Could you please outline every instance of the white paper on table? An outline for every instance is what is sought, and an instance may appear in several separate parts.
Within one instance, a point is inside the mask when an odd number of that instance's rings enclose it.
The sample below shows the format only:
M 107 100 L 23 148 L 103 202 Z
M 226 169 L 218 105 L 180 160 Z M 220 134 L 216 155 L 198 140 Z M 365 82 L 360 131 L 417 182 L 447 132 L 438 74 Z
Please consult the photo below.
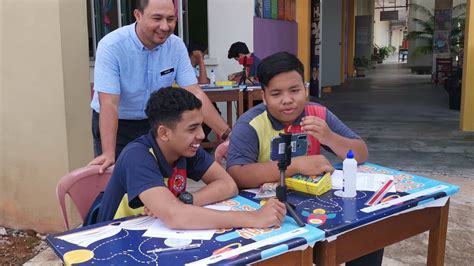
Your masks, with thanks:
M 153 223 L 155 218 L 146 216 L 139 216 L 141 217 L 134 218 L 127 220 L 119 222 L 111 222 L 111 224 L 77 232 L 57 237 L 58 238 L 71 243 L 84 247 L 86 247 L 95 242 L 115 235 L 119 233 L 122 229 L 133 230 L 146 230 Z
M 230 211 L 232 207 L 230 206 L 225 205 L 221 204 L 211 204 L 213 205 L 208 205 L 204 206 L 205 208 L 221 211 Z
M 251 189 L 244 189 L 243 191 L 249 192 L 254 194 L 258 194 L 259 190 L 259 188 L 255 188 Z
M 145 237 L 171 238 L 183 239 L 204 240 L 210 240 L 213 236 L 216 231 L 215 229 L 201 230 L 176 230 L 170 229 L 165 226 L 161 220 L 154 218 L 155 220 L 154 222 L 143 235 Z M 232 207 L 217 203 L 215 204 L 203 206 L 207 208 L 220 211 L 230 211 Z
M 391 175 L 372 173 L 357 173 L 357 181 L 356 190 L 373 191 L 377 191 L 384 183 L 390 179 L 393 179 L 393 176 Z M 343 170 L 335 170 L 331 176 L 333 189 L 342 189 L 343 185 Z M 396 192 L 395 186 L 392 186 L 387 192 Z
M 175 230 L 167 228 L 164 223 L 160 219 L 156 219 L 154 223 L 151 226 L 143 235 L 145 237 L 169 238 L 182 239 L 210 240 L 213 236 L 216 231 L 215 229 L 203 230 Z

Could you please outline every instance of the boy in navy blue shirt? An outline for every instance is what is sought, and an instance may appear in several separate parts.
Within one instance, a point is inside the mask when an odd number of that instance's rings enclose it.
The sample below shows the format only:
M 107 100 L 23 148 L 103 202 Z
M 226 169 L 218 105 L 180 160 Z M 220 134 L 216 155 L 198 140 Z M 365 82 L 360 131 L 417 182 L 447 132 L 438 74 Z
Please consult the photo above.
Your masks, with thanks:
M 151 126 L 150 132 L 127 145 L 119 157 L 115 166 L 113 174 L 105 191 L 98 217 L 98 222 L 110 220 L 144 212 L 161 220 L 169 227 L 175 229 L 197 229 L 243 227 L 267 227 L 280 225 L 284 218 L 286 211 L 285 206 L 277 200 L 271 200 L 257 211 L 249 212 L 243 212 L 235 211 L 225 212 L 208 209 L 201 206 L 227 199 L 236 195 L 238 191 L 235 183 L 222 167 L 213 160 L 212 156 L 200 148 L 200 144 L 204 137 L 202 128 L 203 116 L 201 110 L 202 102 L 191 93 L 183 89 L 167 87 L 152 93 L 145 109 Z M 186 192 L 186 177 L 197 181 L 202 179 L 207 185 L 193 193 Z

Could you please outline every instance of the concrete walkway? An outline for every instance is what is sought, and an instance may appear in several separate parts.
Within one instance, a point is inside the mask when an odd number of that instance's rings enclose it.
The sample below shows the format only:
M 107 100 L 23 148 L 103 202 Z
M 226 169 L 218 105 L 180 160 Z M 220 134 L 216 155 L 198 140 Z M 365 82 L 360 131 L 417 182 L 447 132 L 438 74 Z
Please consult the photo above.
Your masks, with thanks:
M 474 256 L 474 133 L 463 133 L 459 131 L 459 112 L 448 109 L 448 95 L 441 86 L 436 87 L 430 83 L 430 77 L 414 75 L 401 64 L 383 64 L 368 73 L 367 77 L 351 79 L 343 86 L 334 88 L 333 92 L 324 95 L 320 102 L 330 109 L 368 142 L 370 155 L 369 162 L 455 184 L 461 187 L 461 191 L 451 198 L 445 265 L 472 265 Z M 425 233 L 386 248 L 383 265 L 426 265 L 428 234 Z M 52 251 L 49 249 L 30 261 L 30 265 L 43 264 L 61 264 Z M 340 161 L 332 155 L 328 155 L 333 162 Z
M 442 86 L 435 86 L 430 83 L 430 76 L 411 74 L 404 64 L 390 64 L 377 65 L 376 69 L 370 71 L 365 78 L 352 78 L 342 86 L 333 88 L 333 92 L 324 94 L 322 99 L 318 101 L 325 105 L 367 141 L 369 149 L 369 162 L 447 182 L 460 186 L 460 192 L 451 198 L 445 265 L 472 265 L 474 258 L 474 134 L 459 132 L 459 112 L 448 109 L 448 95 Z M 426 233 L 393 245 L 385 249 L 384 265 L 426 265 L 428 234 Z M 332 161 L 337 163 L 338 159 L 331 156 Z

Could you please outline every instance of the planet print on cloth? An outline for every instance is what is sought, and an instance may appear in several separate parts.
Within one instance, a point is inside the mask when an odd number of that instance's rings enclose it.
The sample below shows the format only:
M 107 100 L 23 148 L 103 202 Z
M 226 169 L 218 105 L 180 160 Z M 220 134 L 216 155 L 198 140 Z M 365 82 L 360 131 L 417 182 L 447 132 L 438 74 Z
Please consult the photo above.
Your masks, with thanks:
M 317 227 L 321 225 L 325 224 L 328 219 L 333 219 L 338 215 L 335 213 L 330 213 L 326 214 L 326 210 L 321 208 L 317 208 L 312 211 L 312 214 L 307 211 L 303 211 L 301 214 L 302 216 L 307 217 L 306 222 L 307 223 Z
M 192 240 L 190 239 L 181 239 L 171 238 L 167 238 L 166 240 L 165 238 L 164 244 L 168 246 L 169 247 L 177 247 L 186 246 L 192 243 Z
M 234 243 L 230 244 L 221 248 L 217 249 L 213 251 L 212 255 L 218 255 L 231 250 L 236 249 L 241 247 L 243 245 L 240 243 Z M 230 260 L 238 257 L 238 255 L 234 256 L 227 259 Z
M 94 253 L 90 250 L 84 249 L 77 249 L 79 250 L 75 250 L 65 253 L 63 257 L 63 258 L 65 265 L 70 265 L 87 262 L 88 261 L 94 257 Z

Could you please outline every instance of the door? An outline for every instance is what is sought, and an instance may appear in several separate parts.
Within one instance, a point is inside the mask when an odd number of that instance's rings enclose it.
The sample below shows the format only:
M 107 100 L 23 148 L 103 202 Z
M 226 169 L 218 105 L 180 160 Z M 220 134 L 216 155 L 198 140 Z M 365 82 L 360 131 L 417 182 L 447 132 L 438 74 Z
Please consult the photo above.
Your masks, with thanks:
M 341 76 L 341 48 L 342 4 L 342 0 L 321 0 L 321 38 L 320 75 L 321 85 L 319 91 L 319 96 L 321 96 L 321 87 L 339 85 Z

